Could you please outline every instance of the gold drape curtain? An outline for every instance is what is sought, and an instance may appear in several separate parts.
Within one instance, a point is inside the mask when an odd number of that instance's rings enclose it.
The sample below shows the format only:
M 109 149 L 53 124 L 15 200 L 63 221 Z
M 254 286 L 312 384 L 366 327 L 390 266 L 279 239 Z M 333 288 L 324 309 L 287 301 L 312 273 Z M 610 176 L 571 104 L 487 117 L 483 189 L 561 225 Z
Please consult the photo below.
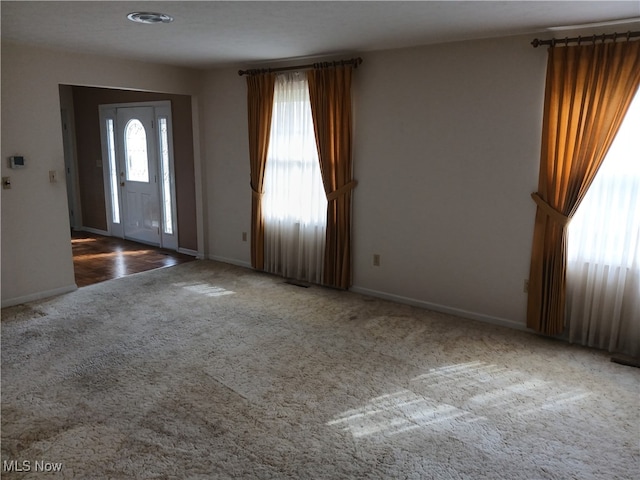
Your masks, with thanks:
M 264 270 L 264 223 L 262 211 L 262 199 L 265 168 L 268 152 L 273 106 L 275 79 L 275 74 L 271 73 L 247 76 L 248 131 L 249 137 L 250 172 L 250 182 L 252 194 L 251 233 L 251 261 L 252 267 L 260 270 Z
M 351 285 L 351 211 L 352 189 L 356 183 L 352 177 L 352 149 L 351 126 L 352 122 L 351 103 L 351 88 L 352 66 L 346 65 L 311 70 L 307 72 L 311 107 L 324 187 L 328 202 L 323 279 L 323 283 L 330 286 L 346 289 Z
M 610 146 L 640 83 L 640 41 L 629 41 L 550 48 L 548 57 L 540 169 L 538 191 L 532 195 L 538 206 L 536 213 L 529 283 L 527 326 L 547 335 L 560 334 L 564 328 L 565 307 L 566 249 L 567 245 L 566 228 L 593 180 Z

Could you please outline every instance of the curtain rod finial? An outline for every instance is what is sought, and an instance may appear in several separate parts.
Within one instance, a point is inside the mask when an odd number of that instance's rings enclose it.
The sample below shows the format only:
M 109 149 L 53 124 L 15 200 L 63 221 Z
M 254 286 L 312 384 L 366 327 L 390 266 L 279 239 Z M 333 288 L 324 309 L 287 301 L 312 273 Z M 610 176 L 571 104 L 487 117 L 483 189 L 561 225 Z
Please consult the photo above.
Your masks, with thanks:
M 539 39 L 535 38 L 531 43 L 531 45 L 535 48 L 536 48 L 541 44 Z

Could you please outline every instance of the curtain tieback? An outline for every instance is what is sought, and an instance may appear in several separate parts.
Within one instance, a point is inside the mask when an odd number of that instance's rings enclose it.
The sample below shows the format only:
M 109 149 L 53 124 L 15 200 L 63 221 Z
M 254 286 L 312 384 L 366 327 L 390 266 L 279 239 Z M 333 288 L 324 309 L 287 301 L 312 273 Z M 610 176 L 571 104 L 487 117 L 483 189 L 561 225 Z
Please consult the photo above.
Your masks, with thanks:
M 257 198 L 258 199 L 262 198 L 263 194 L 263 192 L 259 192 L 252 187 L 254 186 L 251 186 L 251 189 L 253 198 Z
M 554 220 L 559 224 L 564 227 L 568 225 L 571 219 L 571 218 L 565 215 L 549 205 L 546 201 L 541 198 L 537 192 L 531 194 L 532 198 L 545 214 Z
M 327 194 L 327 201 L 331 201 L 337 199 L 340 195 L 344 195 L 345 194 L 351 190 L 357 185 L 357 181 L 356 180 L 352 180 L 352 181 Z

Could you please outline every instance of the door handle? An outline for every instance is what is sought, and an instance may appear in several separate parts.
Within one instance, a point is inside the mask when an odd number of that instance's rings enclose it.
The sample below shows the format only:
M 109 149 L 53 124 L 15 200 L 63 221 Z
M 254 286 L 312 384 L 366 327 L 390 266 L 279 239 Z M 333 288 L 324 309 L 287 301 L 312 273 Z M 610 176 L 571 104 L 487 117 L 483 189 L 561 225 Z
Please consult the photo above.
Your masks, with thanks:
M 121 187 L 124 187 L 125 186 L 125 182 L 124 181 L 120 183 Z

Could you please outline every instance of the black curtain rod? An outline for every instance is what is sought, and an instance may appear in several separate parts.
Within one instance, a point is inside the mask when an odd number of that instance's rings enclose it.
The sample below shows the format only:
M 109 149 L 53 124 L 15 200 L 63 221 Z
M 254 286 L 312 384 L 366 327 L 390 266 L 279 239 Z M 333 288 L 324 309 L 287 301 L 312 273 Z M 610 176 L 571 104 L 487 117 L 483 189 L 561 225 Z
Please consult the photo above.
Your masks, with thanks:
M 640 31 L 633 32 L 629 31 L 625 33 L 618 33 L 584 36 L 559 38 L 553 38 L 545 40 L 534 39 L 530 44 L 535 48 L 542 45 L 549 45 L 553 48 L 557 44 L 564 44 L 565 46 L 571 43 L 576 43 L 580 44 L 584 42 L 591 42 L 594 44 L 598 41 L 605 42 L 605 40 L 613 40 L 614 42 L 618 40 L 628 40 L 635 37 L 640 37 Z
M 254 75 L 266 73 L 300 70 L 334 67 L 337 66 L 352 65 L 356 68 L 362 63 L 363 59 L 359 57 L 347 60 L 343 60 L 328 62 L 322 62 L 304 65 L 291 66 L 285 67 L 239 70 L 238 73 L 240 76 L 247 75 Z

